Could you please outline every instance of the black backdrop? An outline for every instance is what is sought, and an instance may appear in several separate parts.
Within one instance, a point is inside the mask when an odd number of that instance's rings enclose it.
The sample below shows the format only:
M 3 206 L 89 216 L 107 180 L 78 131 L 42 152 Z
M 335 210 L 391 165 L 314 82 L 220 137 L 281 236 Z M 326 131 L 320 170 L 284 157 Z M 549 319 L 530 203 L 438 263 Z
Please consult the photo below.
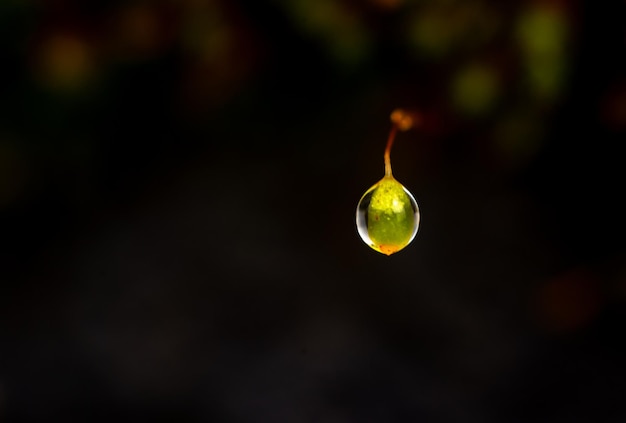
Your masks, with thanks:
M 455 50 L 436 60 L 413 54 L 402 28 L 416 2 L 337 2 L 358 15 L 370 42 L 366 55 L 351 59 L 350 48 L 334 53 L 343 33 L 323 37 L 290 14 L 285 2 L 241 1 L 205 2 L 220 11 L 232 48 L 202 62 L 184 46 L 186 14 L 201 2 L 6 2 L 0 9 L 3 63 L 0 142 L 1 289 L 0 302 L 0 413 L 3 421 L 50 421 L 64 417 L 94 422 L 146 417 L 153 420 L 240 422 L 616 422 L 626 420 L 626 347 L 621 339 L 626 317 L 622 148 L 626 127 L 624 2 L 517 2 L 506 6 L 484 2 L 501 17 L 496 37 L 472 50 Z M 423 217 L 418 234 L 411 246 L 389 258 L 374 252 L 358 239 L 353 214 L 360 195 L 383 175 L 382 156 L 392 110 L 397 107 L 417 108 L 424 116 L 424 126 L 399 135 L 393 152 L 394 174 L 417 198 Z M 563 86 L 549 103 L 528 101 L 512 25 L 530 4 L 562 10 L 569 26 Z M 448 103 L 448 83 L 458 65 L 475 58 L 494 64 L 502 78 L 498 103 L 480 116 L 465 116 Z M 494 147 L 493 134 L 506 110 L 530 116 L 532 153 L 506 154 Z M 47 53 L 47 40 L 60 31 L 86 43 L 64 39 Z M 329 3 L 310 3 L 309 14 Z

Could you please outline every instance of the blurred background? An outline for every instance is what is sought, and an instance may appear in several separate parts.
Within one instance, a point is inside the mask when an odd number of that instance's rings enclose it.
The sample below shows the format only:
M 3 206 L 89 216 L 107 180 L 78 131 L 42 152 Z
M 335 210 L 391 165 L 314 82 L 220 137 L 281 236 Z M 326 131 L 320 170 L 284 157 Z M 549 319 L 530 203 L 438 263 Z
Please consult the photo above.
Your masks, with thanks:
M 565 0 L 156 0 L 152 1 L 2 0 L 0 7 L 0 50 L 2 58 L 0 111 L 0 420 L 11 423 L 63 419 L 99 422 L 128 418 L 188 422 L 626 422 L 626 268 L 623 145 L 626 127 L 626 3 Z M 360 196 L 383 175 L 383 153 L 393 108 L 417 109 L 424 118 L 421 127 L 398 135 L 392 156 L 395 177 L 415 195 L 423 214 L 414 243 L 390 258 L 374 252 L 359 239 L 353 218 Z

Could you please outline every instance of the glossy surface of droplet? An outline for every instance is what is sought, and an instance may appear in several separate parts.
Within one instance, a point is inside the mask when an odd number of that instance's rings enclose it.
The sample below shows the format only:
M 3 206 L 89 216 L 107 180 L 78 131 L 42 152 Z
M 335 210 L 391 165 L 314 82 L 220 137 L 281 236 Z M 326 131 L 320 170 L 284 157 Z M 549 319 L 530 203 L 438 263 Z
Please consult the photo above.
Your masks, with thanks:
M 373 249 L 386 255 L 390 255 L 406 247 L 414 238 L 418 229 L 420 218 L 418 206 L 412 194 L 401 184 L 391 176 L 386 176 L 369 189 L 362 197 L 358 204 L 356 214 L 356 220 L 358 232 L 363 241 Z

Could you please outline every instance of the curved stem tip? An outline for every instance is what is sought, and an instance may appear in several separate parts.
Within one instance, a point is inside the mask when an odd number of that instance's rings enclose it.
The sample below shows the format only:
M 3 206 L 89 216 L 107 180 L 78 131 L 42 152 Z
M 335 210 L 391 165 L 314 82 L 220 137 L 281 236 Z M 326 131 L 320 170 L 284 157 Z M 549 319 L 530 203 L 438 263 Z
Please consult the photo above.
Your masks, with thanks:
M 419 115 L 416 113 L 408 112 L 402 109 L 396 109 L 391 113 L 390 118 L 392 125 L 388 139 L 384 156 L 385 170 L 385 177 L 392 177 L 392 170 L 390 158 L 390 154 L 396 134 L 398 130 L 406 131 L 412 128 L 415 123 L 419 122 Z

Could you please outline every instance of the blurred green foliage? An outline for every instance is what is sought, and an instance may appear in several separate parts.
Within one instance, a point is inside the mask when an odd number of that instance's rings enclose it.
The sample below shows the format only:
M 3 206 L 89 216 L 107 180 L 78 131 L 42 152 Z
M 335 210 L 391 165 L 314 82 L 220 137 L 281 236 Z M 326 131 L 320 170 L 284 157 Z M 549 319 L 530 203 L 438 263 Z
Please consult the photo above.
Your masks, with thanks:
M 567 85 L 571 16 L 567 2 L 516 2 L 513 7 L 494 0 L 431 0 L 427 1 L 373 0 L 358 2 L 343 0 L 277 0 L 253 5 L 245 1 L 201 0 L 171 1 L 102 3 L 4 1 L 0 7 L 0 14 L 11 72 L 11 87 L 4 98 L 5 115 L 0 138 L 4 150 L 15 152 L 4 156 L 3 208 L 22 197 L 14 193 L 28 189 L 33 180 L 46 177 L 44 172 L 24 183 L 23 178 L 11 177 L 12 169 L 37 167 L 66 151 L 69 156 L 86 159 L 106 147 L 98 143 L 94 126 L 106 126 L 104 112 L 126 95 L 121 81 L 134 72 L 143 70 L 159 79 L 168 68 L 167 87 L 154 85 L 150 96 L 172 105 L 169 113 L 182 121 L 199 123 L 244 92 L 249 91 L 290 59 L 278 56 L 289 52 L 295 62 L 316 53 L 310 49 L 322 52 L 325 63 L 310 65 L 335 73 L 338 77 L 375 81 L 359 89 L 404 90 L 402 97 L 446 124 L 441 137 L 456 131 L 478 131 L 487 143 L 503 161 L 503 165 L 521 166 L 540 150 L 544 121 Z M 291 26 L 278 35 L 268 15 Z M 414 72 L 414 93 L 405 81 Z M 36 153 L 57 150 L 53 156 Z M 392 79 L 395 71 L 404 82 Z M 385 77 L 386 68 L 395 70 Z
M 522 51 L 524 67 L 527 74 L 527 81 L 534 95 L 541 100 L 553 101 L 559 93 L 565 81 L 565 73 L 567 66 L 567 58 L 568 24 L 564 15 L 557 7 L 548 6 L 532 6 L 525 10 L 518 19 L 517 34 L 517 40 Z

